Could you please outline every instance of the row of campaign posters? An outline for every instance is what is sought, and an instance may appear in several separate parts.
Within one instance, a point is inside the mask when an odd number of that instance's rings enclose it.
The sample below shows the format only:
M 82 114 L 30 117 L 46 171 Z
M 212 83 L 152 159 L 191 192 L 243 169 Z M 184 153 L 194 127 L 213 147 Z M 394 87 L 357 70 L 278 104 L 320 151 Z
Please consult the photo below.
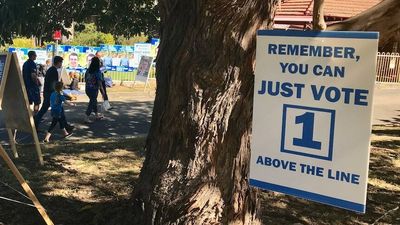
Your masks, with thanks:
M 138 68 L 141 57 L 144 56 L 155 58 L 158 49 L 159 39 L 152 38 L 150 43 L 136 43 L 132 46 L 118 45 L 105 45 L 103 44 L 97 47 L 61 45 L 59 44 L 57 54 L 63 57 L 64 59 L 63 65 L 67 70 L 82 73 L 87 69 L 91 59 L 94 57 L 96 52 L 101 51 L 103 56 L 102 59 L 107 71 L 128 72 L 132 72 Z M 8 52 L 16 52 L 21 66 L 28 58 L 28 52 L 34 50 L 37 55 L 36 63 L 39 64 L 46 65 L 46 61 L 51 63 L 51 59 L 53 50 L 53 45 L 49 45 L 44 49 L 39 49 L 17 48 L 9 47 Z

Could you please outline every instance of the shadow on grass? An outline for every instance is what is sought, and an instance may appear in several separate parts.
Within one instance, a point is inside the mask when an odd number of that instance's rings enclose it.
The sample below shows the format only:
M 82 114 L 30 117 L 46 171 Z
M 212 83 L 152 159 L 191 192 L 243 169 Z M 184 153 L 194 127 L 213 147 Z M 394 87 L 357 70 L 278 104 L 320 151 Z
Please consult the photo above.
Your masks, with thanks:
M 372 130 L 373 135 L 374 134 L 378 136 L 389 136 L 400 137 L 400 127 L 378 127 Z
M 57 142 L 47 145 L 43 150 L 45 157 L 46 165 L 42 167 L 37 166 L 36 154 L 33 146 L 23 146 L 20 152 L 21 158 L 15 161 L 21 172 L 25 177 L 43 205 L 48 211 L 50 216 L 57 225 L 110 225 L 129 224 L 131 212 L 131 202 L 129 198 L 137 179 L 144 156 L 144 138 L 126 138 L 124 139 L 108 139 L 98 143 L 82 142 L 71 143 L 67 142 Z M 367 211 L 365 215 L 360 214 L 269 191 L 260 192 L 260 206 L 259 213 L 263 224 L 371 224 L 381 217 L 379 222 L 383 224 L 400 224 L 399 210 L 388 213 L 400 204 L 400 171 L 398 161 L 400 157 L 400 142 L 394 141 L 379 141 L 372 144 L 376 147 L 384 146 L 387 148 L 371 148 L 370 168 L 367 201 Z M 0 221 L 7 225 L 39 225 L 44 224 L 36 209 L 0 200 Z M 0 159 L 0 180 L 6 182 L 21 191 L 16 180 Z M 29 201 L 0 184 L 0 195 L 26 202 Z
M 121 139 L 109 140 L 99 143 L 59 143 L 55 145 L 49 145 L 43 150 L 46 164 L 42 167 L 38 166 L 34 146 L 24 146 L 20 151 L 20 159 L 13 160 L 45 208 L 55 224 L 81 225 L 118 224 L 129 216 L 129 198 L 138 177 L 144 157 L 144 138 L 132 138 L 130 139 Z M 9 225 L 36 225 L 44 223 L 35 208 L 0 200 L 0 222 Z M 22 188 L 2 161 L 0 161 L 0 180 L 22 192 Z M 0 184 L 1 195 L 10 198 L 25 202 L 31 202 L 4 185 Z
M 374 141 L 370 144 L 372 144 L 372 146 L 382 148 L 386 148 L 393 149 L 400 148 L 400 140 L 384 140 L 380 141 Z

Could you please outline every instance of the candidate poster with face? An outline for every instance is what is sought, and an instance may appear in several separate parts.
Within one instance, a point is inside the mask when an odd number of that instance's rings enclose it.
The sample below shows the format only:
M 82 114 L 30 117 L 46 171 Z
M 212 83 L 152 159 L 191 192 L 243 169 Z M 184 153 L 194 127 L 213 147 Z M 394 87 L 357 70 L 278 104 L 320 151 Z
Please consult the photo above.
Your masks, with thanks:
M 153 58 L 148 56 L 142 56 L 140 61 L 137 74 L 135 80 L 146 81 L 148 81 L 147 80 L 149 76 L 150 70 L 153 60 Z

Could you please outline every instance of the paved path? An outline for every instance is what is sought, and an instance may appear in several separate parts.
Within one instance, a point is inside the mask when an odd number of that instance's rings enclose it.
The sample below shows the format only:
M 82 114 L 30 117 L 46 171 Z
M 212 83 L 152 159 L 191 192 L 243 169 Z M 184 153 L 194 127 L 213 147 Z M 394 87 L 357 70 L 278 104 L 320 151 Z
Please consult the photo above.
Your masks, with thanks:
M 127 136 L 147 135 L 150 126 L 154 97 L 147 92 L 139 91 L 132 91 L 134 92 L 109 93 L 109 97 L 111 104 L 115 109 L 104 113 L 105 118 L 103 120 L 97 121 L 91 124 L 85 124 L 83 120 L 85 111 L 87 106 L 88 99 L 85 95 L 79 96 L 76 102 L 76 106 L 65 105 L 65 112 L 68 122 L 72 123 L 75 127 L 73 136 L 68 139 L 73 140 L 77 139 L 106 138 L 119 138 Z M 28 143 L 32 142 L 31 134 L 21 133 L 18 132 L 17 139 L 17 143 Z M 1 117 L 0 128 L 0 133 L 1 143 L 8 143 L 8 137 L 4 125 L 3 119 Z M 40 125 L 40 130 L 47 130 L 47 129 L 51 122 L 50 110 L 45 114 L 44 120 Z M 54 130 L 54 133 L 51 139 L 53 141 L 62 139 L 63 135 L 57 124 Z M 39 140 L 44 140 L 44 133 L 39 133 Z
M 400 125 L 400 87 L 396 88 L 383 88 L 378 86 L 375 90 L 374 96 L 373 115 L 373 125 Z

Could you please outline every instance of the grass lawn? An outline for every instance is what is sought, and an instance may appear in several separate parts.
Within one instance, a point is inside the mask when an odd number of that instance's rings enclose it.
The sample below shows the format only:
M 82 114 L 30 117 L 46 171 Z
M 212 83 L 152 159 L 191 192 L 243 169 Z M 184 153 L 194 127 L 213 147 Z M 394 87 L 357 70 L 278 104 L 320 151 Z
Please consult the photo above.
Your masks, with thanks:
M 109 71 L 104 75 L 107 77 L 111 77 L 113 81 L 114 80 L 132 81 L 134 81 L 135 77 L 137 73 L 137 71 L 129 72 L 121 72 Z
M 106 77 L 111 77 L 113 81 L 114 80 L 129 81 L 134 81 L 137 73 L 137 70 L 132 71 L 134 72 L 122 72 L 112 71 L 108 71 L 105 74 Z M 154 78 L 155 77 L 154 73 L 155 74 L 154 68 L 152 68 L 150 74 L 150 78 Z
M 33 146 L 19 146 L 20 158 L 14 161 L 56 224 L 96 225 L 101 224 L 108 225 L 121 224 L 117 221 L 127 221 L 129 198 L 139 174 L 144 157 L 144 147 L 145 139 L 141 137 L 128 139 L 96 139 L 91 142 L 80 141 L 75 143 L 65 142 L 55 142 L 46 146 L 43 150 L 45 154 L 46 165 L 42 167 L 37 166 L 36 157 Z M 308 201 L 269 191 L 260 192 L 260 216 L 264 224 L 396 224 L 400 224 L 400 127 L 381 127 L 373 127 L 372 145 L 367 202 L 367 213 L 364 215 Z M 11 225 L 38 225 L 43 223 L 35 208 L 9 202 L 0 199 L 0 224 Z M 0 160 L 0 195 L 26 202 L 30 202 L 8 187 L 4 183 L 22 191 L 18 183 L 7 168 L 2 160 Z

